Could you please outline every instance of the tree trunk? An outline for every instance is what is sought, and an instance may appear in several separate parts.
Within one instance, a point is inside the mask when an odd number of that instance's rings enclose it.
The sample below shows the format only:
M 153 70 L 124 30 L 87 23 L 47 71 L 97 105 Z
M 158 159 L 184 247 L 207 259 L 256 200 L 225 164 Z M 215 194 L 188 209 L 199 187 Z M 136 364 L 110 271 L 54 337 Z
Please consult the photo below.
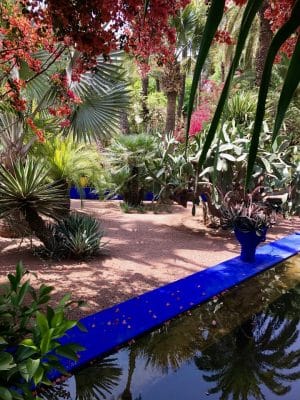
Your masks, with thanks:
M 155 78 L 156 87 L 156 91 L 159 92 L 161 91 L 159 78 Z
M 128 135 L 129 133 L 130 135 L 130 130 L 128 118 L 128 115 L 126 111 L 122 111 L 120 118 L 120 126 L 122 134 Z
M 124 391 L 121 396 L 121 400 L 132 400 L 133 398 L 131 391 L 131 386 L 133 374 L 135 370 L 136 364 L 137 351 L 135 348 L 131 348 L 129 351 L 128 374 L 126 386 Z
M 175 128 L 176 112 L 176 103 L 177 93 L 175 92 L 168 92 L 167 95 L 167 112 L 165 129 L 165 133 L 168 134 L 171 132 L 174 132 Z
M 149 115 L 149 110 L 147 106 L 148 91 L 149 83 L 149 79 L 148 75 L 144 77 L 143 76 L 141 80 L 142 84 L 142 92 L 141 90 L 142 98 L 142 116 L 144 124 L 146 122 L 147 122 Z
M 179 93 L 178 97 L 177 114 L 178 120 L 180 120 L 182 116 L 183 107 L 184 103 L 185 90 L 186 82 L 186 74 L 184 71 L 181 75 L 181 84 Z M 186 46 L 183 50 L 182 55 L 182 59 L 183 61 L 186 60 L 187 56 L 187 50 Z
M 186 73 L 183 73 L 182 76 L 182 81 L 180 90 L 178 98 L 177 113 L 177 117 L 179 121 L 182 117 L 184 101 L 185 94 L 186 78 Z
M 46 248 L 51 248 L 52 242 L 52 237 L 47 227 L 45 222 L 32 207 L 27 207 L 24 213 L 26 221 L 28 224 L 31 230 L 40 241 L 44 244 Z
M 256 56 L 256 78 L 255 82 L 258 87 L 261 82 L 262 75 L 267 53 L 271 43 L 273 35 L 272 31 L 271 31 L 269 22 L 264 16 L 265 11 L 268 6 L 268 1 L 264 0 L 261 8 L 259 11 L 259 19 L 260 23 L 259 34 L 259 45 L 258 50 Z
M 139 168 L 135 166 L 134 165 L 131 169 L 131 178 L 128 182 L 126 190 L 124 193 L 124 200 L 129 206 L 136 207 L 140 206 L 143 199 L 143 190 L 140 186 L 139 179 Z

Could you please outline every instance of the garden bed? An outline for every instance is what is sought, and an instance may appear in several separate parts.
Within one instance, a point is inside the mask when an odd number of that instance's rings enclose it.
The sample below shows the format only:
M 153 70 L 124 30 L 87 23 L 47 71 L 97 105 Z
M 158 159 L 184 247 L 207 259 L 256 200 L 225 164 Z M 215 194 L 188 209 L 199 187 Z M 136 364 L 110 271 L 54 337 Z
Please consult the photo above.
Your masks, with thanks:
M 87 300 L 87 306 L 80 310 L 74 310 L 73 316 L 80 317 L 102 309 L 165 284 L 176 280 L 235 256 L 239 253 L 239 246 L 233 237 L 229 235 L 221 236 L 220 232 L 206 229 L 201 223 L 201 212 L 192 218 L 190 206 L 186 209 L 175 205 L 156 214 L 150 212 L 143 214 L 125 214 L 121 212 L 118 202 L 114 201 L 107 202 L 91 201 L 85 201 L 84 210 L 90 212 L 101 219 L 106 232 L 105 238 L 110 255 L 93 259 L 88 262 L 65 261 L 59 262 L 49 262 L 32 255 L 29 241 L 24 241 L 18 249 L 21 240 L 0 238 L 0 281 L 3 281 L 7 273 L 14 270 L 17 260 L 22 259 L 26 267 L 36 274 L 39 282 L 55 286 L 55 298 L 60 299 L 67 291 L 72 292 L 74 298 Z M 290 220 L 280 220 L 278 226 L 272 228 L 268 234 L 268 241 L 275 240 L 300 229 L 300 218 L 294 218 Z M 80 208 L 80 201 L 76 200 L 72 202 L 72 208 Z M 32 278 L 33 284 L 36 278 Z

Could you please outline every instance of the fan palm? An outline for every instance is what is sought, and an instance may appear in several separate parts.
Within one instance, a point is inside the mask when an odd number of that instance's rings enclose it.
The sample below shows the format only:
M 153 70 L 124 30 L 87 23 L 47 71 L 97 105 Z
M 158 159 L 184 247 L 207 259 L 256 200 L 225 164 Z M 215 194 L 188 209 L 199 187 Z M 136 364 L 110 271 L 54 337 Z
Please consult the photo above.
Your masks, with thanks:
M 155 138 L 147 134 L 140 134 L 138 135 L 126 135 L 120 136 L 113 140 L 111 145 L 107 151 L 107 157 L 112 169 L 111 174 L 112 181 L 118 186 L 118 191 L 124 195 L 124 199 L 127 204 L 135 207 L 139 205 L 143 198 L 143 194 L 146 184 L 146 173 L 145 166 L 147 161 L 150 162 L 154 157 L 156 150 L 156 143 Z
M 8 170 L 4 166 L 0 166 L 0 217 L 4 217 L 18 211 L 22 213 L 32 232 L 47 246 L 50 240 L 49 231 L 46 224 L 41 215 L 58 220 L 65 214 L 65 194 L 59 182 L 49 184 L 48 175 L 48 171 L 43 164 L 37 164 L 32 160 L 28 159 L 23 163 L 19 161 L 12 165 L 12 169 Z
M 60 98 L 60 92 L 58 87 L 50 78 L 51 74 L 58 72 L 66 75 L 69 89 L 80 97 L 80 103 L 73 105 L 71 114 L 69 118 L 71 123 L 69 127 L 64 128 L 64 134 L 72 133 L 76 139 L 97 139 L 102 140 L 109 137 L 118 130 L 120 114 L 129 106 L 129 94 L 124 77 L 124 72 L 121 66 L 122 60 L 122 52 L 111 54 L 110 61 L 105 62 L 103 58 L 99 57 L 93 72 L 87 72 L 81 75 L 79 81 L 72 81 L 72 68 L 76 54 L 72 57 L 67 54 L 62 54 L 61 59 L 52 65 L 48 70 L 31 81 L 30 80 L 34 74 L 25 63 L 15 73 L 20 78 L 29 82 L 22 94 L 26 100 L 27 107 L 24 112 L 17 112 L 6 107 L 0 107 L 0 148 L 3 164 L 5 160 L 14 160 L 26 154 L 37 138 L 25 122 L 30 116 L 37 128 L 56 134 L 61 130 L 58 119 L 49 114 L 49 108 L 59 104 Z M 42 51 L 35 55 L 42 61 L 47 60 L 48 53 Z

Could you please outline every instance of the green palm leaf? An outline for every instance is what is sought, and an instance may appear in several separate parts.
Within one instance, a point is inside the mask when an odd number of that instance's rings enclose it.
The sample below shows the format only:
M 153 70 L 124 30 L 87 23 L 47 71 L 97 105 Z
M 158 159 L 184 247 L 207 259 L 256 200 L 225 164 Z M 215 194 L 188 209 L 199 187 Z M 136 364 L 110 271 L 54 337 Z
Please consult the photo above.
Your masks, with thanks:
M 186 138 L 186 148 L 188 140 L 190 125 L 191 117 L 193 110 L 194 101 L 202 69 L 207 57 L 209 50 L 218 27 L 223 15 L 225 3 L 225 0 L 213 0 L 210 7 L 205 27 L 204 28 L 203 36 L 201 41 L 196 63 L 191 89 L 188 107 L 187 117 Z
M 299 84 L 300 80 L 300 71 L 299 67 L 300 51 L 300 41 L 299 38 L 296 45 L 295 50 L 291 59 L 286 78 L 285 79 L 281 93 L 278 104 L 276 117 L 274 125 L 272 142 L 274 143 L 279 131 L 286 113 L 289 105 L 292 99 L 293 95 Z
M 250 0 L 247 4 L 243 16 L 241 24 L 240 32 L 238 38 L 235 52 L 233 60 L 227 77 L 214 115 L 200 156 L 198 163 L 199 167 L 203 165 L 206 158 L 206 155 L 212 143 L 215 136 L 227 98 L 229 93 L 230 85 L 242 54 L 248 35 L 257 12 L 262 4 L 262 0 Z
M 275 58 L 281 46 L 299 26 L 300 0 L 296 0 L 293 10 L 289 19 L 278 31 L 274 37 L 269 48 L 263 72 L 258 98 L 255 121 L 252 136 L 249 154 L 246 181 L 246 187 L 249 186 L 251 179 L 257 153 L 261 128 L 265 112 L 265 105 L 271 78 L 272 68 Z M 284 112 L 279 114 L 282 122 L 286 109 Z M 287 98 L 292 95 L 293 91 L 290 94 L 286 93 Z M 285 91 L 289 90 L 289 88 L 285 88 Z

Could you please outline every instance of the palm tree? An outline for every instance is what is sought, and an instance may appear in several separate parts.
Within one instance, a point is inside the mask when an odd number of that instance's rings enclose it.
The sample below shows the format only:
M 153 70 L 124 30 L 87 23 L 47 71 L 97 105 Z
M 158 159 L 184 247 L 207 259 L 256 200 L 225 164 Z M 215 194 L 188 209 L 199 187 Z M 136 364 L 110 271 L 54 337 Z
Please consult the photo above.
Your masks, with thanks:
M 85 368 L 74 375 L 76 387 L 76 400 L 88 400 L 92 399 L 97 400 L 105 399 L 111 394 L 114 387 L 118 385 L 120 378 L 122 374 L 122 370 L 117 363 L 115 358 L 108 357 L 101 360 L 97 360 L 90 366 Z
M 70 90 L 80 97 L 80 102 L 73 105 L 71 114 L 69 118 L 71 123 L 69 127 L 63 128 L 64 135 L 71 134 L 77 139 L 93 139 L 104 140 L 111 137 L 119 128 L 119 122 L 122 112 L 127 109 L 129 102 L 128 90 L 124 78 L 124 71 L 121 66 L 122 60 L 122 52 L 111 54 L 110 62 L 105 62 L 101 56 L 97 60 L 97 64 L 93 71 L 82 74 L 79 81 L 72 81 L 72 68 L 76 54 L 71 57 L 67 54 L 62 55 L 62 60 L 52 65 L 50 69 L 29 82 L 23 94 L 27 101 L 27 109 L 21 113 L 6 107 L 0 109 L 0 161 L 7 166 L 15 160 L 26 155 L 37 138 L 26 122 L 30 118 L 38 128 L 56 135 L 63 130 L 59 127 L 59 121 L 48 112 L 50 108 L 60 103 L 60 92 L 56 84 L 49 79 L 49 75 L 59 72 L 65 76 Z M 20 69 L 15 71 L 18 77 L 28 81 L 34 73 L 24 64 Z M 41 52 L 36 56 L 42 61 L 47 59 L 48 53 Z
M 136 135 L 123 135 L 118 137 L 112 141 L 111 145 L 107 150 L 107 156 L 109 164 L 111 168 L 111 178 L 114 184 L 117 188 L 116 191 L 123 194 L 125 202 L 129 205 L 135 207 L 139 206 L 143 199 L 144 191 L 146 188 L 146 161 L 151 162 L 154 157 L 156 149 L 156 142 L 154 138 L 147 134 L 140 134 Z
M 34 154 L 37 156 L 38 160 L 42 159 L 48 170 L 49 178 L 55 181 L 60 181 L 66 192 L 66 204 L 68 209 L 70 209 L 69 189 L 72 184 L 79 188 L 79 191 L 82 187 L 82 179 L 86 180 L 89 185 L 96 186 L 94 185 L 100 186 L 103 180 L 104 170 L 101 161 L 100 154 L 95 146 L 82 142 L 74 141 L 73 136 L 63 137 L 60 135 L 45 141 L 45 143 L 39 143 Z

